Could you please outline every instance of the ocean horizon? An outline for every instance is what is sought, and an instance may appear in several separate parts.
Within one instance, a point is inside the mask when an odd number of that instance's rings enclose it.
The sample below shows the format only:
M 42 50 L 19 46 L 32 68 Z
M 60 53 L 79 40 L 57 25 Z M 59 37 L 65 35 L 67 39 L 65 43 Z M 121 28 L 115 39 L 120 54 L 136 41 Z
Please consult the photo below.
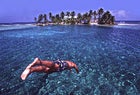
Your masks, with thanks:
M 59 25 L 37 26 L 32 23 L 0 23 L 0 81 L 0 94 L 3 95 L 139 95 L 140 93 L 140 37 L 140 21 L 117 21 L 117 25 L 109 26 L 87 25 Z M 71 73 L 67 70 L 61 72 L 53 73 L 48 75 L 44 73 L 33 73 L 24 81 L 21 80 L 20 76 L 28 64 L 29 64 L 37 57 L 43 60 L 52 60 L 54 61 L 58 59 L 64 60 L 68 60 L 72 61 L 76 63 L 80 71 L 78 75 L 73 69 Z
M 0 22 L 0 25 L 5 24 L 34 24 L 36 22 L 32 21 L 30 22 Z M 132 23 L 136 24 L 140 23 L 140 20 L 118 20 L 114 22 L 118 23 L 123 22 L 128 23 Z

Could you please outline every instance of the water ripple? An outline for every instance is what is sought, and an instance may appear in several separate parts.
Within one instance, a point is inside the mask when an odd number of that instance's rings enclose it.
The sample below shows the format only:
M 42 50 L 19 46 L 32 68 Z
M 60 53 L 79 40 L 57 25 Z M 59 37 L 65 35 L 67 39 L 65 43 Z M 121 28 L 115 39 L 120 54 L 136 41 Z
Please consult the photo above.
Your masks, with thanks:
M 3 31 L 0 32 L 0 77 L 0 92 L 2 95 L 21 94 L 19 95 L 32 94 L 36 95 L 55 94 L 77 94 L 94 94 L 101 95 L 123 94 L 138 95 L 140 91 L 140 86 L 138 85 L 140 82 L 140 70 L 139 72 L 140 64 L 140 43 L 140 34 L 139 30 L 135 29 L 108 27 L 86 26 L 55 26 L 39 27 L 34 27 L 26 29 L 13 30 Z M 27 65 L 33 61 L 36 56 L 42 59 L 54 60 L 59 59 L 66 60 L 70 60 L 74 62 L 78 65 L 80 72 L 79 74 L 76 74 L 74 70 L 70 75 L 67 70 L 60 73 L 54 73 L 48 76 L 44 74 L 33 73 L 29 76 L 25 82 L 20 80 L 20 75 Z

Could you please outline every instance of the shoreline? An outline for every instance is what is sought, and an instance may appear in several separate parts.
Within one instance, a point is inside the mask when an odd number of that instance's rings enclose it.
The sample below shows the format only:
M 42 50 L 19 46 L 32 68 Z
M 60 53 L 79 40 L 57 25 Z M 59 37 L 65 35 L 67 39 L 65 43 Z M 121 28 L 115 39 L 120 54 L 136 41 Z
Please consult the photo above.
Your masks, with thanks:
M 103 26 L 108 26 L 119 25 L 115 23 L 116 24 L 104 24 L 92 23 L 86 24 L 80 23 L 74 24 L 70 24 L 58 23 L 60 24 L 54 23 L 45 23 L 47 24 L 43 23 L 36 23 L 32 25 L 41 26 L 56 25 L 90 25 Z
M 119 20 L 114 22 L 116 23 L 113 25 L 122 25 L 120 24 L 124 25 L 122 24 L 126 25 L 129 24 L 127 25 L 132 24 L 138 25 L 139 23 L 140 25 L 140 21 L 138 19 L 137 21 L 135 20 L 129 21 L 131 20 Z M 0 25 L 10 25 L 14 24 L 12 25 L 21 24 L 31 24 L 36 25 L 36 23 L 34 22 L 8 22 L 4 23 L 6 22 L 1 22 Z M 59 25 L 59 24 L 51 23 L 47 24 L 50 25 Z M 97 23 L 91 22 L 93 23 L 89 24 L 90 25 L 97 25 Z M 86 25 L 84 24 L 80 23 L 82 24 L 74 24 L 77 25 Z M 60 24 L 61 25 L 72 25 L 70 24 Z M 101 23 L 101 25 L 102 25 L 102 24 Z
M 43 26 L 56 25 L 89 25 L 93 26 L 91 25 L 98 26 L 102 26 L 109 27 L 118 25 L 119 26 L 130 26 L 128 25 L 133 26 L 137 25 L 135 26 L 140 25 L 140 21 L 130 21 L 122 22 L 116 21 L 115 24 L 100 24 L 96 23 L 84 24 L 80 23 L 76 24 L 70 24 L 58 23 L 60 24 L 54 23 L 49 23 L 43 24 L 45 23 L 39 23 L 37 24 L 33 22 L 25 22 L 11 23 L 0 23 L 0 26 L 11 26 L 12 25 L 16 26 L 21 25 L 28 25 L 39 26 Z

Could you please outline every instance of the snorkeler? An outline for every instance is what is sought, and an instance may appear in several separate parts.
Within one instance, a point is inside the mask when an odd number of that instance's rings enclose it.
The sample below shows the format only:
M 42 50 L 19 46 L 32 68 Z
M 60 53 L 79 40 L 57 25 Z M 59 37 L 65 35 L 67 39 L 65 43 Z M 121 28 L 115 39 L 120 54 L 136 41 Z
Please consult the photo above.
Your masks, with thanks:
M 28 77 L 28 75 L 34 72 L 43 72 L 49 74 L 55 72 L 59 72 L 65 70 L 72 70 L 70 69 L 74 68 L 78 74 L 79 72 L 78 68 L 76 64 L 70 61 L 66 61 L 58 60 L 54 61 L 42 60 L 38 59 L 40 58 L 35 58 L 33 62 L 26 67 L 26 68 L 21 75 L 21 79 L 24 80 Z

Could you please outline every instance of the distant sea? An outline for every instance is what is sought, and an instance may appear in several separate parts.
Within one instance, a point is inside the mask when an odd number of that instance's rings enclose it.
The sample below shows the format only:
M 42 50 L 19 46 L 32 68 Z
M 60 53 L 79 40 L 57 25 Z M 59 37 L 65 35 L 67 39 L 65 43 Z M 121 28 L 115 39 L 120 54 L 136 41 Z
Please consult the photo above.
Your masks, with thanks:
M 117 23 L 121 23 L 122 22 L 128 24 L 140 24 L 140 21 L 127 21 L 121 20 L 123 21 L 116 21 Z
M 118 25 L 110 26 L 83 25 L 51 25 L 40 27 L 42 26 L 36 26 L 32 23 L 1 23 L 0 26 L 0 95 L 139 95 L 140 93 L 140 21 L 117 21 Z M 72 72 L 66 70 L 61 72 L 53 73 L 49 75 L 42 73 L 33 73 L 24 81 L 21 80 L 20 76 L 28 64 L 29 64 L 37 57 L 43 60 L 55 60 L 59 59 L 64 60 L 69 60 L 75 62 L 78 66 L 80 72 L 77 74 L 73 69 Z

